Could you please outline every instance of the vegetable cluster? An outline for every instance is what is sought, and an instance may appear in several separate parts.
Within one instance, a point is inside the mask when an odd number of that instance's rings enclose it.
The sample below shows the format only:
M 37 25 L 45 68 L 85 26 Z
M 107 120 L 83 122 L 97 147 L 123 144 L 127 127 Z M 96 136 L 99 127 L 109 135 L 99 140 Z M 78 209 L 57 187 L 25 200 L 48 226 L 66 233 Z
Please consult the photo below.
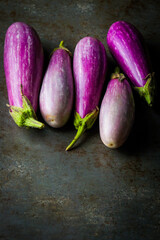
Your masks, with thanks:
M 103 45 L 99 40 L 92 37 L 85 37 L 78 42 L 75 48 L 73 59 L 73 70 L 72 72 L 71 53 L 64 45 L 61 40 L 59 47 L 53 50 L 47 70 L 43 78 L 43 67 L 44 57 L 42 45 L 39 37 L 35 30 L 30 26 L 21 22 L 15 22 L 8 28 L 5 39 L 4 48 L 4 66 L 9 104 L 9 112 L 16 124 L 20 127 L 26 127 L 43 128 L 45 124 L 38 121 L 35 113 L 39 104 L 41 114 L 45 122 L 52 127 L 59 128 L 65 125 L 70 118 L 73 107 L 75 105 L 74 125 L 77 130 L 77 133 L 73 140 L 65 150 L 71 149 L 83 133 L 92 127 L 99 114 L 99 122 L 100 138 L 105 145 L 110 148 L 118 148 L 125 142 L 132 128 L 135 112 L 135 105 L 132 91 L 132 87 L 144 98 L 148 105 L 152 106 L 154 100 L 155 82 L 143 38 L 139 31 L 131 24 L 123 21 L 119 21 L 112 24 L 107 34 L 107 44 L 110 52 L 121 68 L 123 72 L 122 74 L 118 67 L 112 75 L 100 106 L 100 99 L 101 99 L 108 66 L 107 54 Z

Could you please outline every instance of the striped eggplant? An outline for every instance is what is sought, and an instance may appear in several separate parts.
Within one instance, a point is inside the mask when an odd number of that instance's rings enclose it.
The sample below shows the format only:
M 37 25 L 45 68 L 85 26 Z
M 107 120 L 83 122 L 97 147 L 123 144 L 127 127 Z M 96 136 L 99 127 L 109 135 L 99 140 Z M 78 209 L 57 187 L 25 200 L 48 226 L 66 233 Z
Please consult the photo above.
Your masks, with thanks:
M 134 120 L 135 110 L 135 105 L 131 87 L 130 86 L 124 75 L 117 72 L 117 73 L 113 74 L 109 83 L 108 84 L 106 92 L 102 101 L 102 103 L 100 109 L 99 122 L 100 136 L 102 141 L 107 147 L 112 148 L 117 148 L 121 146 L 126 140 L 129 134 Z
M 54 50 L 47 70 L 43 81 L 40 93 L 40 110 L 42 115 L 44 119 L 51 127 L 58 128 L 64 126 L 68 120 L 70 116 L 73 104 L 73 80 L 71 64 L 70 53 L 68 49 L 63 46 L 63 41 L 61 41 L 59 47 Z
M 134 85 L 140 96 L 144 97 L 148 104 L 152 106 L 154 96 L 155 86 L 153 75 L 151 72 L 150 62 L 149 61 L 148 54 L 146 51 L 146 47 L 142 36 L 136 28 L 131 24 L 124 21 L 120 21 L 113 23 L 109 29 L 107 36 L 107 43 L 110 51 L 113 56 L 122 69 L 125 75 L 127 75 Z
M 8 29 L 5 37 L 4 50 L 4 67 L 7 87 L 9 104 L 10 114 L 17 125 L 20 127 L 26 126 L 27 127 L 43 128 L 44 124 L 36 120 L 35 110 L 37 110 L 38 102 L 38 98 L 41 81 L 42 77 L 43 69 L 43 60 L 44 62 L 43 49 L 40 40 L 36 32 L 33 28 L 26 24 L 21 22 L 14 22 Z
M 65 150 L 69 150 L 75 143 L 84 132 L 92 127 L 98 115 L 99 111 L 98 107 L 101 95 L 103 85 L 105 80 L 107 64 L 107 57 L 105 49 L 102 43 L 98 40 L 92 37 L 86 37 L 81 39 L 76 46 L 74 54 L 73 63 L 73 70 L 75 82 L 75 114 L 74 123 L 76 130 L 77 128 L 77 133 L 75 137 L 71 143 Z

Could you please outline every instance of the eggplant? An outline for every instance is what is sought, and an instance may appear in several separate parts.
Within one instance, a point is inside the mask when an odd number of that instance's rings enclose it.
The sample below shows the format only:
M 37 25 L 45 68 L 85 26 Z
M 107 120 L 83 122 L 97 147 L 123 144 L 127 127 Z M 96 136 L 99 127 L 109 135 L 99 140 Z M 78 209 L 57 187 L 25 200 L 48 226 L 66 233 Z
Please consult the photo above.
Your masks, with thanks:
M 154 99 L 155 85 L 154 75 L 151 71 L 150 61 L 148 55 L 144 41 L 142 36 L 138 30 L 131 24 L 127 22 L 123 21 L 118 21 L 113 23 L 109 29 L 107 36 L 107 42 L 109 49 L 111 53 L 118 63 L 126 76 L 130 79 L 133 84 L 138 92 L 140 96 L 142 96 L 151 107 Z
M 62 40 L 58 48 L 56 48 L 53 52 L 48 68 L 46 72 L 43 80 L 39 98 L 40 100 L 40 110 L 43 117 L 47 124 L 55 128 L 59 128 L 65 125 L 69 118 L 72 110 L 73 102 L 73 80 L 71 64 L 71 60 L 70 56 L 71 54 L 68 49 L 63 46 L 63 42 Z
M 71 149 L 72 146 L 76 143 L 79 138 L 84 132 L 92 127 L 98 115 L 99 111 L 98 107 L 101 95 L 103 85 L 105 80 L 107 65 L 107 58 L 106 51 L 103 45 L 99 40 L 92 37 L 85 37 L 80 40 L 76 46 L 73 59 L 73 70 L 75 82 L 75 110 L 74 125 L 77 130 L 77 134 L 71 143 L 66 149 L 67 150 Z
M 28 127 L 43 128 L 44 124 L 38 121 L 35 113 L 37 109 L 38 105 L 38 99 L 43 70 L 43 66 L 44 58 L 43 49 L 38 35 L 34 29 L 30 26 L 22 22 L 14 22 L 8 29 L 6 33 L 4 47 L 4 68 L 8 95 L 9 105 L 7 105 L 10 109 L 10 114 L 15 122 L 19 127 Z
M 134 120 L 135 110 L 135 106 L 134 99 L 131 87 L 124 74 L 120 73 L 117 70 L 116 73 L 112 74 L 111 80 L 109 81 L 106 92 L 102 101 L 102 103 L 100 109 L 99 121 L 100 137 L 102 141 L 107 147 L 112 148 L 117 148 L 121 146 L 126 140 L 129 134 L 133 124 Z

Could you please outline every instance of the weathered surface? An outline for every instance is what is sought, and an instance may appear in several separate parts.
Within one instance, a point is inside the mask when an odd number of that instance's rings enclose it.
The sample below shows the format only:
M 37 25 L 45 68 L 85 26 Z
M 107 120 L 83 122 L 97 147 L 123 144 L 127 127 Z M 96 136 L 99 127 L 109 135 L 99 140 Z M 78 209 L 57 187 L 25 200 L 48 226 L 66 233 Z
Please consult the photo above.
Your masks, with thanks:
M 95 240 L 111 239 L 118 240 L 151 240 L 160 238 L 160 230 L 159 226 L 160 218 L 160 118 L 160 110 L 150 109 L 139 103 L 139 98 L 136 98 L 136 120 L 130 136 L 125 145 L 117 150 L 111 150 L 105 147 L 99 138 L 98 121 L 92 130 L 87 132 L 78 147 L 69 152 L 65 152 L 65 148 L 74 136 L 75 131 L 71 121 L 62 129 L 54 129 L 47 127 L 43 130 L 28 130 L 18 128 L 11 119 L 5 105 L 8 101 L 3 66 L 3 50 L 5 33 L 10 24 L 15 21 L 23 21 L 33 26 L 39 34 L 45 51 L 46 65 L 52 50 L 63 40 L 66 46 L 73 52 L 75 45 L 82 37 L 89 36 L 97 37 L 104 45 L 111 60 L 106 44 L 106 35 L 110 25 L 117 20 L 123 20 L 131 22 L 141 31 L 149 47 L 153 66 L 158 80 L 160 73 L 159 67 L 160 43 L 159 15 L 160 9 L 159 1 L 137 1 L 102 1 L 94 0 L 86 1 L 55 1 L 29 0 L 20 1 L 2 0 L 0 4 L 0 26 L 1 30 L 0 39 L 0 75 L 0 111 L 1 115 L 0 122 L 0 239 L 7 240 L 54 240 L 69 240 L 73 239 L 80 240 L 90 239 Z M 114 69 L 111 64 L 110 73 Z M 160 96 L 157 105 L 159 109 Z

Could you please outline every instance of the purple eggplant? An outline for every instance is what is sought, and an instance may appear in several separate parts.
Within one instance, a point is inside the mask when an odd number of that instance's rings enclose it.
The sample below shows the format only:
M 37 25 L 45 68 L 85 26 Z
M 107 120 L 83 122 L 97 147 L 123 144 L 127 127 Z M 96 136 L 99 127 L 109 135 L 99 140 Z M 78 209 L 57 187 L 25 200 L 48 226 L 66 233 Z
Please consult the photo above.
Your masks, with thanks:
M 36 120 L 35 110 L 37 110 L 38 102 L 38 98 L 41 81 L 42 77 L 43 69 L 43 63 L 44 59 L 43 50 L 40 40 L 36 32 L 33 28 L 26 24 L 21 22 L 14 22 L 8 29 L 5 37 L 4 50 L 4 67 L 7 87 L 9 103 L 10 114 L 15 122 L 19 127 L 25 126 L 28 127 L 43 128 L 44 124 Z
M 102 103 L 100 109 L 99 121 L 100 135 L 102 141 L 107 147 L 112 148 L 117 148 L 121 146 L 126 140 L 129 134 L 134 120 L 135 110 L 135 105 L 131 87 L 130 85 L 123 74 L 116 73 L 114 74 L 113 74 L 109 83 L 108 84 L 106 92 L 102 101 Z
M 153 73 L 151 73 L 151 69 L 149 60 L 145 45 L 142 36 L 139 32 L 134 26 L 129 23 L 123 21 L 119 21 L 112 24 L 108 32 L 107 37 L 107 43 L 110 51 L 122 69 L 125 75 L 129 76 L 128 77 L 134 85 L 140 96 L 144 97 L 148 104 L 152 105 L 154 94 L 155 86 L 154 82 Z
M 42 115 L 44 119 L 51 127 L 58 128 L 64 126 L 68 120 L 70 116 L 73 104 L 73 80 L 71 64 L 70 53 L 68 49 L 63 46 L 63 42 L 62 40 L 58 48 L 55 49 L 52 56 L 47 70 L 43 81 L 40 93 L 40 110 Z
M 77 128 L 77 133 L 75 137 L 71 143 L 65 150 L 69 150 L 86 130 L 90 129 L 94 123 L 98 115 L 99 111 L 98 107 L 101 95 L 103 85 L 105 80 L 107 64 L 107 57 L 105 49 L 102 43 L 98 40 L 94 38 L 90 37 L 86 37 L 81 39 L 76 46 L 74 54 L 73 63 L 73 70 L 75 82 L 75 114 L 74 123 L 76 130 Z

